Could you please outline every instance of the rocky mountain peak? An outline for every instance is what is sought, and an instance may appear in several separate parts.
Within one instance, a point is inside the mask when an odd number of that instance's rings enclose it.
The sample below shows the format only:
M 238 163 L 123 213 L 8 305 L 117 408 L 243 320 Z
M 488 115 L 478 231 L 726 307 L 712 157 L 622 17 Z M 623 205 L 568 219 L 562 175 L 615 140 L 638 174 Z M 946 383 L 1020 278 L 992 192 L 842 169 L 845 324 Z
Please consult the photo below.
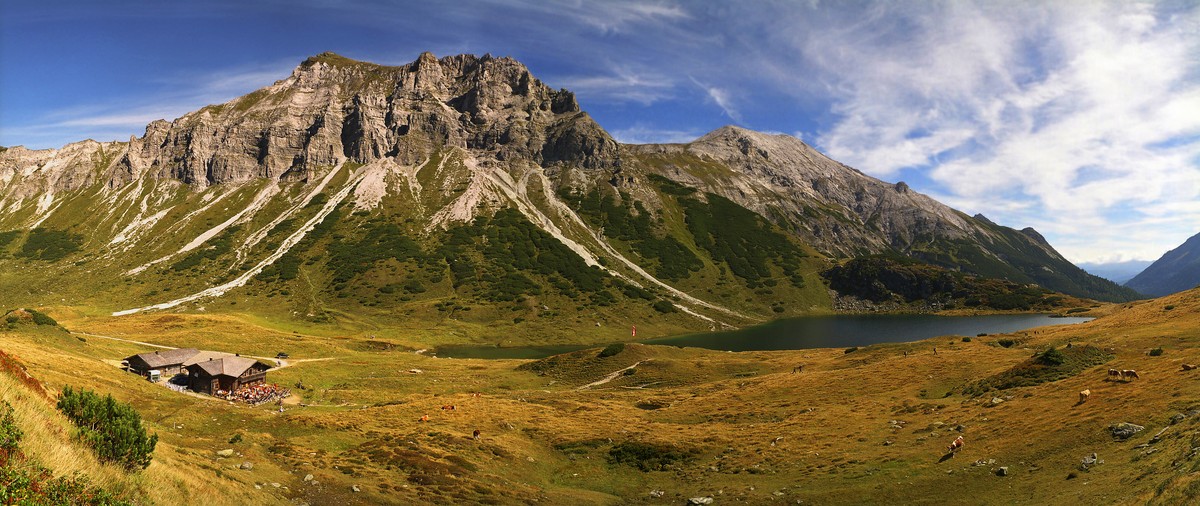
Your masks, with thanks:
M 118 155 L 105 154 L 102 174 L 91 175 L 96 164 L 67 164 L 66 169 L 89 173 L 87 177 L 54 178 L 57 190 L 71 190 L 98 177 L 114 188 L 145 175 L 176 180 L 196 187 L 261 178 L 305 181 L 348 160 L 363 163 L 390 157 L 400 165 L 412 165 L 428 158 L 433 150 L 454 147 L 474 152 L 478 158 L 503 162 L 522 160 L 541 165 L 566 164 L 588 169 L 618 167 L 620 154 L 615 141 L 579 108 L 573 92 L 552 89 L 532 75 L 526 66 L 510 58 L 464 54 L 439 58 L 427 51 L 406 65 L 388 66 L 354 60 L 328 51 L 303 60 L 287 78 L 226 103 L 207 106 L 170 122 L 158 120 L 148 125 L 142 138 L 133 138 Z

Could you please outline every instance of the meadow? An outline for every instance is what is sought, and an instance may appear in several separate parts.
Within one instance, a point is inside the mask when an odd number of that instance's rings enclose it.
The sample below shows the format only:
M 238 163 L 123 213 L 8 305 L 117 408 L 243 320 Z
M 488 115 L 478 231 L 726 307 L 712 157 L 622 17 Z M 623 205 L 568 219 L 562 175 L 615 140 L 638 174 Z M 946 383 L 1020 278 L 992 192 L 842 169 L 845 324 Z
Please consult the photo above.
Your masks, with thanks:
M 720 502 L 830 504 L 861 503 L 1183 503 L 1200 496 L 1195 435 L 1200 418 L 1199 371 L 1183 371 L 1181 365 L 1200 363 L 1200 290 L 1160 299 L 1105 307 L 1094 322 L 989 336 L 948 336 L 912 343 L 875 345 L 863 348 L 734 353 L 631 344 L 606 352 L 596 348 L 535 361 L 437 358 L 424 351 L 423 336 L 365 330 L 340 334 L 238 314 L 144 314 L 115 318 L 72 306 L 40 308 L 63 327 L 20 324 L 0 330 L 3 348 L 49 395 L 41 395 L 11 373 L 0 374 L 0 396 L 17 407 L 17 423 L 30 434 L 29 456 L 62 475 L 83 471 L 95 484 L 142 503 L 377 504 L 446 503 L 515 504 L 679 504 L 691 497 L 709 496 Z M 188 346 L 266 357 L 288 352 L 288 366 L 268 372 L 267 379 L 294 391 L 281 413 L 274 405 L 254 407 L 174 392 L 118 369 L 120 358 L 153 349 L 130 341 L 177 347 Z M 53 408 L 52 396 L 66 385 L 94 390 L 134 405 L 160 441 L 149 468 L 132 474 L 99 462 L 71 439 L 72 427 Z M 1050 348 L 1070 351 L 1071 368 L 1027 381 L 1010 381 Z M 1109 426 L 1126 421 L 1145 428 L 1126 440 L 1115 440 Z M 1106 373 L 1110 368 L 1137 369 L 1140 380 L 1112 380 Z M 960 434 L 967 444 L 956 454 L 946 454 L 946 446 Z M 1078 403 L 1078 391 L 1091 390 L 1088 401 Z M 1081 465 L 1094 452 L 1099 463 Z

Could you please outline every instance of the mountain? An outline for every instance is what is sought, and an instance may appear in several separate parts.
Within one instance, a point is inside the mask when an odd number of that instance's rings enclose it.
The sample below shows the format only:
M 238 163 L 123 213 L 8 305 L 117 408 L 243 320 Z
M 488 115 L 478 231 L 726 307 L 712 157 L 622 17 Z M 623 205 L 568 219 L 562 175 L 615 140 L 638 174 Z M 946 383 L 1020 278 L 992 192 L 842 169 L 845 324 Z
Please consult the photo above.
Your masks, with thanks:
M 1128 281 L 1125 286 L 1147 295 L 1158 297 L 1187 290 L 1200 285 L 1200 233 L 1191 237 L 1178 247 L 1169 251 L 1144 270 Z
M 423 55 L 406 66 L 380 66 L 326 53 L 305 60 L 285 79 L 227 103 L 207 106 L 170 122 L 156 121 L 127 142 L 79 142 L 54 150 L 0 150 L 0 290 L 16 305 L 73 304 L 118 315 L 157 310 L 192 311 L 235 310 L 350 329 L 398 328 L 429 333 L 431 339 L 502 341 L 516 330 L 532 339 L 601 341 L 627 338 L 630 324 L 647 335 L 742 324 L 783 316 L 831 310 L 833 302 L 820 273 L 843 259 L 872 254 L 898 254 L 953 270 L 1097 299 L 1129 300 L 1134 292 L 1088 274 L 1066 261 L 1034 229 L 1014 230 L 949 208 L 901 183 L 886 183 L 834 161 L 797 139 L 726 126 L 685 145 L 620 145 L 579 107 L 571 91 L 551 89 L 511 58 Z
M 1152 263 L 1151 261 L 1133 260 L 1128 261 L 1107 263 L 1081 263 L 1077 265 L 1089 273 L 1116 283 L 1123 284 L 1135 276 L 1142 271 Z

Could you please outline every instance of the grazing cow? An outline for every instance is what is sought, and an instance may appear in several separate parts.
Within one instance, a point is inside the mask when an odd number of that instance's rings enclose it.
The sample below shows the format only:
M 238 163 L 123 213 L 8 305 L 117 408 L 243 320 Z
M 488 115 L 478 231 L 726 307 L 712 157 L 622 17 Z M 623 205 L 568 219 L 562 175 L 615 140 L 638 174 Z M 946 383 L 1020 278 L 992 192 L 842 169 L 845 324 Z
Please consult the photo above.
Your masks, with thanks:
M 1182 369 L 1183 371 L 1187 371 L 1197 369 L 1198 365 L 1188 364 L 1180 364 L 1182 365 Z
M 1140 379 L 1140 377 L 1135 370 L 1122 370 L 1121 373 L 1124 378 L 1128 380 L 1129 378 L 1136 379 Z
M 479 440 L 481 434 L 480 430 L 476 429 L 473 432 L 472 436 L 474 440 Z
M 1122 379 L 1122 371 L 1118 369 L 1111 369 L 1111 367 L 1108 371 L 1108 375 L 1110 378 L 1115 377 L 1118 379 Z
M 964 446 L 964 438 L 960 435 L 948 446 L 947 451 L 949 453 L 954 453 L 960 449 Z
M 1090 395 L 1090 389 L 1086 389 L 1079 392 L 1079 403 L 1083 403 L 1087 401 Z

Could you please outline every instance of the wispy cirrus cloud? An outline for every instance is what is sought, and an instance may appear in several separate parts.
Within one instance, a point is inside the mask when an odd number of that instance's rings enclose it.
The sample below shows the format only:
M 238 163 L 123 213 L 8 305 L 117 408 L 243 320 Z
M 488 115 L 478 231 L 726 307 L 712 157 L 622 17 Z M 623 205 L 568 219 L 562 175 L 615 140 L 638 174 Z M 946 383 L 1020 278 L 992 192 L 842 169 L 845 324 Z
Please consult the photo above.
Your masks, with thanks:
M 570 76 L 551 78 L 551 81 L 573 91 L 577 94 L 592 100 L 614 102 L 632 102 L 648 105 L 661 100 L 673 97 L 676 93 L 674 80 L 666 76 L 641 69 L 636 70 L 628 65 L 612 65 L 604 74 L 581 76 Z
M 154 84 L 161 91 L 116 98 L 107 98 L 101 102 L 81 105 L 49 111 L 25 124 L 12 124 L 7 122 L 0 127 L 0 138 L 19 138 L 34 147 L 56 147 L 81 140 L 80 131 L 86 131 L 88 137 L 99 141 L 126 140 L 132 135 L 140 135 L 148 123 L 159 119 L 172 120 L 208 104 L 222 103 L 288 76 L 291 68 L 301 59 L 297 58 L 288 62 L 281 60 L 266 64 L 219 70 L 215 72 L 184 72 L 156 79 Z
M 696 130 L 661 129 L 640 121 L 631 126 L 611 131 L 610 134 L 618 141 L 627 144 L 671 144 L 688 143 L 697 139 L 704 133 Z

